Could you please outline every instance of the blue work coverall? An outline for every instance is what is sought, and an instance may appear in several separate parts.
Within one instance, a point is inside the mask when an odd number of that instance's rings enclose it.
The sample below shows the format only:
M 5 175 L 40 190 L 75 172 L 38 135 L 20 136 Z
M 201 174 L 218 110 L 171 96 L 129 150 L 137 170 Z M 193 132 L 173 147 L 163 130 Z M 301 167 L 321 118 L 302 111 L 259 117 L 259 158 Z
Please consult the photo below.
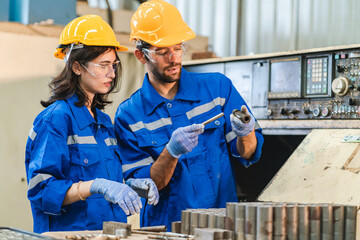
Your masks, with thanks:
M 119 106 L 115 118 L 115 130 L 120 146 L 124 178 L 149 178 L 151 167 L 169 141 L 174 130 L 181 127 L 203 122 L 223 112 L 225 116 L 206 125 L 204 133 L 199 135 L 198 144 L 192 151 L 180 157 L 169 184 L 161 190 L 159 203 L 155 206 L 145 204 L 141 216 L 141 226 L 167 225 L 170 230 L 171 222 L 181 220 L 181 211 L 188 208 L 222 208 L 226 206 L 226 202 L 232 202 L 237 201 L 236 186 L 230 159 L 230 155 L 247 167 L 259 160 L 263 143 L 263 138 L 260 127 L 256 124 L 257 147 L 252 159 L 248 161 L 240 157 L 236 148 L 236 134 L 231 130 L 230 115 L 233 109 L 239 109 L 245 102 L 227 77 L 219 73 L 191 73 L 182 68 L 178 92 L 172 101 L 159 95 L 150 83 L 147 74 L 144 79 L 143 86 Z
M 37 116 L 29 135 L 26 147 L 26 157 L 25 161 L 28 185 L 28 197 L 31 203 L 34 223 L 34 232 L 86 230 L 101 230 L 103 221 L 117 221 L 126 222 L 126 215 L 119 206 L 106 201 L 102 195 L 96 194 L 89 197 L 84 201 L 78 201 L 66 206 L 62 206 L 66 193 L 72 184 L 81 181 L 86 181 L 101 177 L 123 183 L 123 178 L 118 146 L 111 120 L 108 115 L 96 108 L 96 122 L 85 106 L 79 108 L 75 104 L 78 100 L 76 94 L 69 99 L 57 101 L 46 108 Z

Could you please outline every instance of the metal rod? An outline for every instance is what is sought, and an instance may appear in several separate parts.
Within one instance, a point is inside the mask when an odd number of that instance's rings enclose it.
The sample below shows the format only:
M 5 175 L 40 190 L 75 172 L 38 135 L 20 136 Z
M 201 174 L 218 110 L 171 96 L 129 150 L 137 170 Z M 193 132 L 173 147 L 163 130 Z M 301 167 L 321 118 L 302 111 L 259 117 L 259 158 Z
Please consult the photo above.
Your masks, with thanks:
M 225 115 L 223 114 L 225 113 L 221 113 L 203 122 L 202 124 L 205 125 Z

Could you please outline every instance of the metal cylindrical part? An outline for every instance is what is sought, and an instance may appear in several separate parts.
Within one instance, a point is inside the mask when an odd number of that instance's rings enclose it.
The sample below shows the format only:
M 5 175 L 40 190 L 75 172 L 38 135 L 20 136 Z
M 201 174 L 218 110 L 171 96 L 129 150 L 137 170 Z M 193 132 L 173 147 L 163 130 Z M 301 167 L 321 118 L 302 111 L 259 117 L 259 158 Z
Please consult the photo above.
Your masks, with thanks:
M 204 212 L 200 212 L 202 213 L 199 213 L 199 218 L 198 227 L 201 228 L 207 228 L 208 226 L 208 222 L 209 214 Z
M 310 240 L 321 240 L 321 210 L 320 206 L 316 205 L 311 205 L 309 206 L 310 214 Z
M 175 221 L 171 223 L 171 232 L 176 233 L 181 233 L 181 221 Z
M 322 240 L 333 240 L 333 209 L 332 205 L 326 204 L 322 204 L 321 207 L 321 211 L 322 219 L 321 223 L 322 235 Z
M 216 228 L 216 223 L 217 217 L 214 213 L 210 213 L 212 214 L 209 214 L 208 221 L 208 228 Z
M 299 215 L 298 222 L 298 239 L 301 240 L 309 240 L 309 207 L 306 205 L 301 204 L 299 205 L 298 206 L 298 217 Z
M 287 239 L 290 240 L 297 240 L 298 238 L 298 209 L 297 204 L 288 204 L 286 207 L 286 227 Z
M 342 240 L 344 239 L 344 235 L 345 215 L 345 210 L 344 206 L 340 205 L 334 205 L 333 208 L 333 221 L 334 239 L 337 240 Z
M 226 212 L 225 229 L 227 229 L 233 231 L 234 231 L 235 227 L 235 217 L 236 205 L 237 203 L 232 202 L 228 202 L 226 205 Z
M 253 205 L 247 204 L 245 210 L 245 239 L 248 240 L 255 240 L 256 238 L 256 217 L 257 207 Z
M 194 211 L 193 211 L 191 212 L 190 213 L 190 235 L 194 235 L 194 229 L 198 227 L 199 219 L 199 213 Z
M 226 218 L 224 214 L 217 214 L 216 217 L 216 228 L 223 229 L 225 229 L 225 220 Z
M 190 234 L 190 212 L 187 210 L 183 210 L 181 213 L 181 233 L 184 234 Z
M 355 206 L 346 206 L 345 209 L 345 239 L 355 239 L 356 229 L 356 223 L 357 207 Z
M 251 118 L 251 116 L 240 110 L 236 109 L 233 110 L 233 115 L 238 118 L 244 123 L 246 123 L 250 122 Z
M 273 236 L 274 240 L 282 240 L 286 238 L 286 209 L 285 204 L 278 204 L 273 207 L 274 219 L 274 223 Z
M 259 240 L 272 240 L 273 232 L 273 207 L 268 205 L 262 205 L 264 206 L 259 206 L 257 207 L 256 226 L 256 239 Z

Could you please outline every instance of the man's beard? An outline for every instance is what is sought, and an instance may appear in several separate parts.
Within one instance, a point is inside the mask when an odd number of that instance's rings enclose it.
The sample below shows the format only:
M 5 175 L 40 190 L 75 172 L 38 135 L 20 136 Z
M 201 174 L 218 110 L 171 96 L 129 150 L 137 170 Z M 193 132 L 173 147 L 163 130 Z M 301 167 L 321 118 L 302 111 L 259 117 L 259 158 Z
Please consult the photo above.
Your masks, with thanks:
M 182 64 L 180 63 L 172 63 L 170 66 L 166 67 L 163 69 L 163 73 L 161 73 L 157 67 L 153 64 L 149 65 L 151 66 L 150 69 L 152 73 L 160 82 L 167 83 L 171 83 L 176 82 L 180 80 L 181 72 L 181 68 Z M 176 66 L 180 66 L 180 71 L 179 69 L 178 77 L 175 79 L 171 78 L 170 76 L 166 76 L 164 72 L 170 68 L 171 68 Z

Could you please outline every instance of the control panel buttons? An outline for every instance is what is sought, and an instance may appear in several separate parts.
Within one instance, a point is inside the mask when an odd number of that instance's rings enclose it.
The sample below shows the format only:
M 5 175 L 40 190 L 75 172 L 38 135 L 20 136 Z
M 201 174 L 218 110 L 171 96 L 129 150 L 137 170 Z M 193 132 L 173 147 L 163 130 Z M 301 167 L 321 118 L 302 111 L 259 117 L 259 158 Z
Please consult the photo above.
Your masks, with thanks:
M 313 109 L 313 115 L 316 117 L 320 116 L 320 109 L 317 107 Z
M 330 115 L 330 109 L 327 107 L 323 108 L 322 108 L 321 112 L 321 116 L 326 117 Z
M 334 80 L 332 83 L 332 90 L 335 94 L 339 96 L 343 96 L 346 95 L 349 89 L 349 80 L 347 78 L 343 77 L 339 77 L 335 79 Z

